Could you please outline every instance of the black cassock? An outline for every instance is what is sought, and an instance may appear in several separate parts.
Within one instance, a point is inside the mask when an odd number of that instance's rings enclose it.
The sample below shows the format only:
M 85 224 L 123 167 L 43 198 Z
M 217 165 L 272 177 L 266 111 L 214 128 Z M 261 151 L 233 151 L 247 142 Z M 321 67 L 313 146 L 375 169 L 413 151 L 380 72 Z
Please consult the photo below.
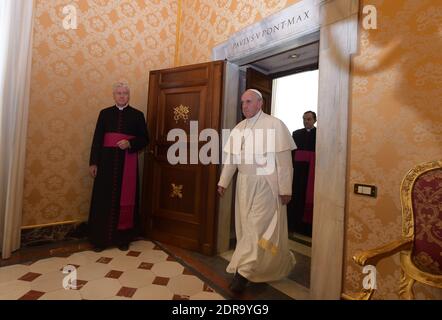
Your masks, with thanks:
M 98 118 L 94 134 L 91 150 L 90 161 L 90 165 L 97 165 L 97 175 L 94 181 L 88 225 L 89 229 L 89 239 L 93 245 L 105 247 L 111 245 L 118 245 L 130 242 L 133 237 L 139 234 L 140 230 L 140 219 L 138 210 L 139 194 L 139 188 L 138 169 L 137 172 L 135 206 L 132 229 L 122 231 L 118 229 L 118 224 L 120 212 L 120 201 L 122 180 L 125 156 L 125 151 L 115 147 L 103 147 L 105 133 L 121 133 L 136 137 L 129 140 L 131 146 L 129 153 L 140 152 L 148 143 L 148 135 L 146 122 L 142 112 L 129 106 L 121 110 L 114 106 L 101 110 Z
M 308 162 L 300 161 L 295 161 L 296 150 L 302 150 L 315 152 L 316 136 L 316 128 L 314 127 L 308 132 L 305 128 L 294 131 L 292 136 L 298 149 L 293 151 L 292 155 L 294 171 L 294 176 L 292 188 L 293 195 L 292 200 L 288 205 L 287 209 L 288 219 L 288 229 L 292 232 L 294 231 L 311 237 L 312 231 L 312 225 L 303 221 L 304 212 L 307 186 L 309 171 L 309 166 Z

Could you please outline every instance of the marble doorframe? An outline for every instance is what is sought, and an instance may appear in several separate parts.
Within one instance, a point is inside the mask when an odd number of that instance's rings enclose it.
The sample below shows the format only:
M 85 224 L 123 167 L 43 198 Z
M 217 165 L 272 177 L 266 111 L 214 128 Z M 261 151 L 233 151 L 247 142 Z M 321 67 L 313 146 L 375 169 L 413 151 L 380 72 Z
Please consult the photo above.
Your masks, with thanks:
M 298 35 L 265 45 L 237 56 L 225 56 L 226 43 L 213 48 L 213 60 L 227 59 L 223 121 L 223 128 L 230 128 L 234 127 L 238 95 L 238 85 L 239 66 L 253 61 L 316 41 L 320 41 L 319 62 L 319 80 L 318 117 L 317 146 L 313 227 L 310 290 L 309 299 L 340 299 L 343 281 L 345 204 L 346 194 L 349 123 L 350 77 L 350 57 L 357 49 L 359 0 L 305 0 L 292 5 L 313 7 L 318 15 L 317 23 L 312 24 Z M 218 252 L 226 251 L 228 237 L 225 226 L 230 224 L 231 200 L 233 195 L 230 189 L 219 205 L 218 240 Z M 257 24 L 264 24 L 267 18 Z

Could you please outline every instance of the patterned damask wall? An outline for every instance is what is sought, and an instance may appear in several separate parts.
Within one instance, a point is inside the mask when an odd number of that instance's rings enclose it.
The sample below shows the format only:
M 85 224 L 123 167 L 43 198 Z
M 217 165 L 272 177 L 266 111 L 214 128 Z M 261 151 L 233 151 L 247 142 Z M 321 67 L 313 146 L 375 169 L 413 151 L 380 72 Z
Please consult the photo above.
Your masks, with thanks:
M 225 41 L 234 33 L 258 21 L 299 1 L 300 0 L 261 0 L 257 1 L 253 0 L 183 0 L 180 39 L 179 61 L 181 65 L 194 64 L 192 63 L 210 61 L 213 47 Z
M 144 111 L 146 107 L 148 70 L 173 66 L 175 50 L 177 1 L 154 0 L 122 1 L 49 1 L 37 0 L 34 40 L 32 83 L 27 155 L 23 225 L 29 225 L 86 218 L 89 207 L 90 193 L 92 182 L 87 173 L 90 140 L 99 109 L 112 103 L 110 84 L 123 77 L 133 84 L 132 103 Z M 351 293 L 360 290 L 362 283 L 361 270 L 352 263 L 351 256 L 357 251 L 377 246 L 400 237 L 401 215 L 400 211 L 399 184 L 410 167 L 425 161 L 442 158 L 442 63 L 439 56 L 442 51 L 442 2 L 433 0 L 363 0 L 360 4 L 375 4 L 378 10 L 378 30 L 360 31 L 359 52 L 352 61 L 352 80 L 348 209 L 346 223 L 346 254 L 344 290 Z M 178 61 L 182 65 L 210 61 L 212 48 L 239 30 L 298 1 L 294 0 L 181 0 L 182 10 Z M 378 267 L 378 299 L 396 298 L 400 274 L 398 257 L 380 263 Z M 66 31 L 61 28 L 62 7 L 73 2 L 80 11 L 79 30 Z M 356 196 L 351 191 L 353 183 L 368 183 L 379 187 L 377 199 Z M 417 298 L 442 298 L 441 292 L 418 286 Z
M 177 1 L 155 0 L 70 0 L 37 0 L 35 16 L 29 123 L 28 131 L 24 204 L 22 225 L 26 226 L 74 220 L 85 220 L 88 215 L 92 180 L 88 174 L 89 149 L 96 120 L 100 109 L 113 104 L 111 84 L 116 81 L 126 79 L 132 86 L 131 104 L 145 112 L 147 103 L 147 88 L 149 70 L 172 67 L 175 53 L 176 33 Z M 77 8 L 78 30 L 64 30 L 62 25 L 63 17 L 63 7 L 71 3 Z
M 378 10 L 378 30 L 361 31 L 359 43 L 360 53 L 353 59 L 349 177 L 348 210 L 346 222 L 346 241 L 345 292 L 355 292 L 361 289 L 362 285 L 361 269 L 352 262 L 351 257 L 357 251 L 373 248 L 401 237 L 401 207 L 399 191 L 400 184 L 407 171 L 417 164 L 442 158 L 442 62 L 440 55 L 442 48 L 442 2 L 431 0 L 369 0 L 364 0 L 362 4 L 374 4 Z M 378 269 L 378 299 L 396 299 L 400 276 L 399 257 L 397 255 L 380 263 Z M 377 199 L 354 195 L 351 190 L 354 183 L 366 183 L 375 185 L 379 188 Z M 417 298 L 435 298 L 442 299 L 442 290 L 429 290 L 418 285 Z
M 375 5 L 378 11 L 378 30 L 361 30 L 359 37 L 359 51 L 352 62 L 352 92 L 350 113 L 351 119 L 350 129 L 349 190 L 347 200 L 345 277 L 344 292 L 358 292 L 362 286 L 362 271 L 351 260 L 352 255 L 359 250 L 375 247 L 401 237 L 401 209 L 399 191 L 401 180 L 409 169 L 418 163 L 442 158 L 442 61 L 439 56 L 442 51 L 442 2 L 433 0 L 362 0 L 361 6 L 370 4 Z M 212 48 L 228 39 L 235 32 L 298 1 L 185 0 L 186 5 L 183 9 L 180 48 L 180 64 L 188 64 L 210 60 Z M 397 292 L 400 274 L 398 256 L 379 263 L 378 268 L 378 288 L 377 299 L 399 298 Z M 356 196 L 352 192 L 353 183 L 375 184 L 379 189 L 377 199 Z M 442 298 L 441 291 L 427 289 L 418 285 L 417 298 Z

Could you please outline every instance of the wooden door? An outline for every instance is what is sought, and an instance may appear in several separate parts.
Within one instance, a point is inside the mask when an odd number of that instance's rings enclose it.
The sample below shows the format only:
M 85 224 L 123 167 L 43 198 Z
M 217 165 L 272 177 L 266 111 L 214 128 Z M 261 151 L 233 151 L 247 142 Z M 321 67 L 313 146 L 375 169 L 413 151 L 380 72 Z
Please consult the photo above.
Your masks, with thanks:
M 271 110 L 272 90 L 273 79 L 269 76 L 262 73 L 250 67 L 246 71 L 246 89 L 251 89 L 251 88 L 259 90 L 262 94 L 263 98 L 263 106 L 262 110 L 267 114 L 271 114 Z
M 168 148 L 175 143 L 167 141 L 167 133 L 174 128 L 183 129 L 187 135 L 187 158 L 189 163 L 190 153 L 189 143 L 190 121 L 198 121 L 198 132 L 208 127 L 220 131 L 220 124 L 223 87 L 224 61 L 213 62 L 150 72 L 147 120 L 151 139 L 147 150 L 143 181 L 142 213 L 146 235 L 154 240 L 211 255 L 216 251 L 216 223 L 218 166 L 214 164 L 206 165 L 198 164 L 181 164 L 173 165 L 168 162 L 167 155 Z M 207 143 L 200 142 L 199 147 Z

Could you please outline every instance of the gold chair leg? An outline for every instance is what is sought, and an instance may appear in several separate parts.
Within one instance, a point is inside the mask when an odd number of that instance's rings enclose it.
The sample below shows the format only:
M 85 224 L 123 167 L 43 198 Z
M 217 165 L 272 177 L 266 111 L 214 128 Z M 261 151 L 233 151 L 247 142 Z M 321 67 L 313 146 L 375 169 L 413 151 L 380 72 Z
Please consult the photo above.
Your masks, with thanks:
M 355 297 L 352 296 L 344 293 L 341 295 L 341 299 L 344 300 L 369 300 L 371 299 L 373 295 L 375 290 L 373 289 L 367 289 L 369 290 L 363 289 L 361 293 L 360 293 Z
M 399 289 L 399 295 L 401 299 L 412 300 L 414 299 L 413 287 L 415 280 L 411 278 L 402 270 L 401 272 L 402 274 Z

